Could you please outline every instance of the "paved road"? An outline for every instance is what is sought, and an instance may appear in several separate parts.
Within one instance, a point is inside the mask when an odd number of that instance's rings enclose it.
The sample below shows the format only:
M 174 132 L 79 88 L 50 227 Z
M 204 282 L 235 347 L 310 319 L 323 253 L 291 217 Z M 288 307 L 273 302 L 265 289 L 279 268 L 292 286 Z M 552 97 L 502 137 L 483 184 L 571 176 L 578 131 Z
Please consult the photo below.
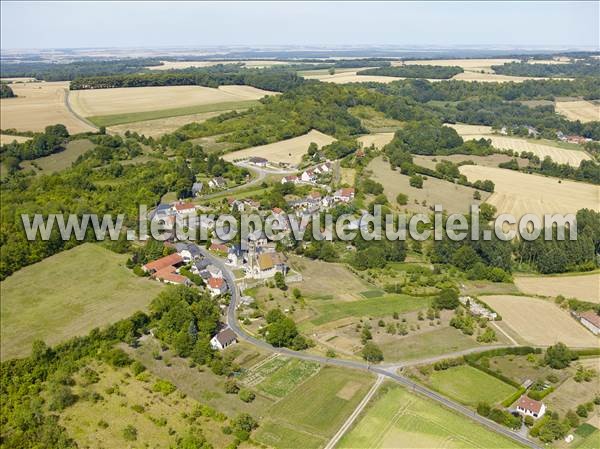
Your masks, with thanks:
M 370 371 L 378 375 L 384 376 L 401 384 L 410 390 L 437 402 L 452 410 L 472 419 L 478 423 L 523 445 L 535 449 L 542 449 L 541 446 L 514 431 L 483 417 L 472 410 L 445 397 L 395 372 L 394 366 L 382 366 L 372 365 L 364 362 L 329 358 L 311 354 L 294 351 L 286 348 L 277 348 L 248 334 L 240 327 L 236 317 L 236 308 L 239 295 L 233 274 L 227 265 L 220 259 L 212 255 L 205 248 L 198 246 L 200 252 L 222 270 L 225 279 L 230 289 L 231 299 L 227 312 L 227 321 L 229 326 L 241 340 L 245 341 L 268 351 L 295 358 L 348 368 Z

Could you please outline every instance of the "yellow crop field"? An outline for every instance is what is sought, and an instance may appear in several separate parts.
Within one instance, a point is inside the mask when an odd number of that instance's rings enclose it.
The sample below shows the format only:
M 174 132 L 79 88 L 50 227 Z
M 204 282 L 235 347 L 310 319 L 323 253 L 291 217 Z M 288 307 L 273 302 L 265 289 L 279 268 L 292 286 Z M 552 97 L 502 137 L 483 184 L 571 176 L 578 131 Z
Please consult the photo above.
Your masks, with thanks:
M 591 274 L 556 276 L 527 276 L 515 277 L 514 281 L 519 290 L 527 294 L 554 297 L 561 295 L 568 298 L 575 298 L 585 301 L 600 303 L 600 272 Z
M 590 102 L 591 101 L 580 101 L 556 101 L 556 112 L 563 115 L 570 120 L 578 120 L 584 123 L 592 121 L 600 121 L 600 104 Z
M 517 61 L 516 59 L 440 59 L 436 60 L 414 60 L 406 61 L 405 64 L 410 65 L 427 65 L 450 66 L 457 66 L 461 67 L 466 71 L 479 71 L 483 70 L 489 73 L 493 73 L 491 66 L 494 65 L 502 65 L 506 63 Z M 391 63 L 394 66 L 402 65 L 401 61 Z
M 226 154 L 223 158 L 228 161 L 232 161 L 244 159 L 255 156 L 259 156 L 265 158 L 271 162 L 278 163 L 286 163 L 294 165 L 300 163 L 303 155 L 307 153 L 308 147 L 312 141 L 320 147 L 327 145 L 337 140 L 332 137 L 315 130 L 312 130 L 304 135 L 274 143 L 245 149 Z
M 384 132 L 380 133 L 374 133 L 362 136 L 357 139 L 365 148 L 369 147 L 372 145 L 379 149 L 388 144 L 392 140 L 394 136 L 394 132 Z
M 202 113 L 148 120 L 111 126 L 107 128 L 108 131 L 120 134 L 124 134 L 127 130 L 149 137 L 158 137 L 164 134 L 170 133 L 189 123 L 196 122 L 200 123 L 211 118 L 229 111 L 215 111 Z
M 570 347 L 597 347 L 600 340 L 571 317 L 567 311 L 561 309 L 551 301 L 524 296 L 502 295 L 479 296 L 479 298 L 499 313 L 503 318 L 502 322 L 508 326 L 530 344 L 539 345 L 553 345 L 560 341 Z
M 61 123 L 65 125 L 70 133 L 93 131 L 94 128 L 78 118 L 67 108 L 66 99 L 68 82 L 39 82 L 34 83 L 19 83 L 10 85 L 17 98 L 3 98 L 0 102 L 0 128 L 5 129 L 13 128 L 22 131 L 43 131 L 46 126 Z
M 19 143 L 25 142 L 26 141 L 31 139 L 29 137 L 17 136 L 2 134 L 0 134 L 0 145 L 5 145 L 11 143 L 15 141 Z
M 471 139 L 473 134 L 474 135 L 491 134 L 493 131 L 491 126 L 479 125 L 473 125 L 458 123 L 454 124 L 444 124 L 447 126 L 454 128 L 460 136 L 464 139 Z
M 489 73 L 488 72 L 484 73 L 472 71 L 464 71 L 466 72 L 455 75 L 452 79 L 457 80 L 479 82 L 515 82 L 519 83 L 526 80 L 530 80 L 534 79 L 536 80 L 547 79 L 549 78 L 531 77 L 522 77 Z
M 276 93 L 263 90 L 248 86 L 221 86 L 217 89 L 200 86 L 161 86 L 159 87 L 145 87 L 83 90 L 73 91 L 69 96 L 69 102 L 74 111 L 83 117 L 87 117 L 139 112 L 144 112 L 165 109 L 172 109 L 200 105 L 204 105 L 216 103 L 237 102 L 245 100 L 256 100 L 266 95 L 275 95 Z
M 306 74 L 302 76 L 307 79 L 315 79 L 324 82 L 328 82 L 338 84 L 356 83 L 363 82 L 363 83 L 370 82 L 388 83 L 404 78 L 388 76 L 362 75 L 357 75 L 358 71 L 364 69 L 356 69 L 356 71 L 349 71 L 339 72 L 332 75 L 327 73 L 325 74 L 321 73 L 312 75 L 313 74 Z
M 530 152 L 536 155 L 542 160 L 548 156 L 556 163 L 567 164 L 578 168 L 582 160 L 591 160 L 591 157 L 584 151 L 565 149 L 536 142 L 531 140 L 505 136 L 491 135 L 475 135 L 468 135 L 468 139 L 478 139 L 483 138 L 491 140 L 494 147 L 498 149 L 505 150 L 511 149 L 519 152 Z
M 495 183 L 495 191 L 486 201 L 497 208 L 498 214 L 505 213 L 513 214 L 518 219 L 526 213 L 533 213 L 539 216 L 548 213 L 576 213 L 579 209 L 586 208 L 598 210 L 600 203 L 600 187 L 585 183 L 566 180 L 559 181 L 558 179 L 493 167 L 489 167 L 474 165 L 465 165 L 460 167 L 461 173 L 465 175 L 469 181 L 489 179 Z

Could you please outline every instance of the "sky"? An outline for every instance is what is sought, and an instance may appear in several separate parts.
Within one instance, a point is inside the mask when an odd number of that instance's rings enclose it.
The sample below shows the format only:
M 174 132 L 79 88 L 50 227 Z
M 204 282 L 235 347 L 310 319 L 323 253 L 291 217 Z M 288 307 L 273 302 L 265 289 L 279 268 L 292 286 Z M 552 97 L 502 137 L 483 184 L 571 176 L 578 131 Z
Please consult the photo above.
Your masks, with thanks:
M 1 49 L 29 48 L 146 47 L 190 46 L 196 47 L 221 46 L 269 46 L 284 45 L 315 46 L 356 45 L 447 46 L 501 46 L 515 48 L 598 48 L 600 39 L 600 2 L 465 2 L 189 2 L 50 2 L 1 1 Z

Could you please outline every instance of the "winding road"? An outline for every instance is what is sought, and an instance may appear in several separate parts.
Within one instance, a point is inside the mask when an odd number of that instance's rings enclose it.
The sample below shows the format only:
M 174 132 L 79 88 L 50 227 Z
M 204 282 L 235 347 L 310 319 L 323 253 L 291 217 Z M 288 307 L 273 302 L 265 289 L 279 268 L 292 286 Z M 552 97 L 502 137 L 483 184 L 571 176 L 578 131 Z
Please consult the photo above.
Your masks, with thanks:
M 227 323 L 239 339 L 271 352 L 294 358 L 347 368 L 369 371 L 377 375 L 385 377 L 399 383 L 411 391 L 435 401 L 444 406 L 473 420 L 494 432 L 501 434 L 525 446 L 535 449 L 543 449 L 539 445 L 518 433 L 507 428 L 478 414 L 474 411 L 435 392 L 397 373 L 399 367 L 426 362 L 437 358 L 404 363 L 385 365 L 372 365 L 366 362 L 329 358 L 312 354 L 295 351 L 285 348 L 277 348 L 265 342 L 250 335 L 240 327 L 236 315 L 237 303 L 239 299 L 239 292 L 235 283 L 235 277 L 231 270 L 222 260 L 209 253 L 205 248 L 198 246 L 199 251 L 215 265 L 221 269 L 231 293 L 231 299 L 227 312 Z M 456 355 L 462 355 L 476 351 L 471 350 L 453 354 L 447 354 L 439 358 L 447 358 Z M 492 348 L 487 346 L 485 349 L 477 348 L 479 350 L 487 350 Z

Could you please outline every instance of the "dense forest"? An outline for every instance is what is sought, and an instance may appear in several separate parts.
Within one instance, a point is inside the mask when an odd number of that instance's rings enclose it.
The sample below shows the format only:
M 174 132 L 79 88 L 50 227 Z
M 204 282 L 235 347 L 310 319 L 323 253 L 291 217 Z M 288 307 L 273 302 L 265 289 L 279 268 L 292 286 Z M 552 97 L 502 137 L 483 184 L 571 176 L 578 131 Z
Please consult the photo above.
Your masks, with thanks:
M 100 76 L 140 72 L 144 67 L 161 65 L 161 63 L 158 59 L 146 58 L 138 58 L 134 59 L 126 59 L 99 61 L 100 60 L 86 60 L 67 63 L 33 62 L 25 62 L 13 64 L 9 63 L 3 63 L 0 68 L 0 77 L 4 78 L 25 77 L 30 77 L 46 81 L 70 81 L 79 77 Z
M 405 65 L 401 66 L 376 68 L 359 71 L 357 75 L 368 75 L 385 76 L 411 78 L 440 79 L 449 79 L 458 74 L 464 71 L 461 67 L 455 66 L 416 65 Z
M 0 83 L 0 98 L 11 98 L 15 97 L 15 95 L 12 89 L 7 83 L 1 82 Z
M 596 58 L 586 58 L 588 59 L 578 60 L 569 63 L 551 64 L 520 62 L 505 63 L 504 65 L 495 65 L 491 67 L 496 73 L 504 75 L 538 77 L 569 77 L 573 78 L 580 77 L 597 77 L 600 72 L 600 60 Z

